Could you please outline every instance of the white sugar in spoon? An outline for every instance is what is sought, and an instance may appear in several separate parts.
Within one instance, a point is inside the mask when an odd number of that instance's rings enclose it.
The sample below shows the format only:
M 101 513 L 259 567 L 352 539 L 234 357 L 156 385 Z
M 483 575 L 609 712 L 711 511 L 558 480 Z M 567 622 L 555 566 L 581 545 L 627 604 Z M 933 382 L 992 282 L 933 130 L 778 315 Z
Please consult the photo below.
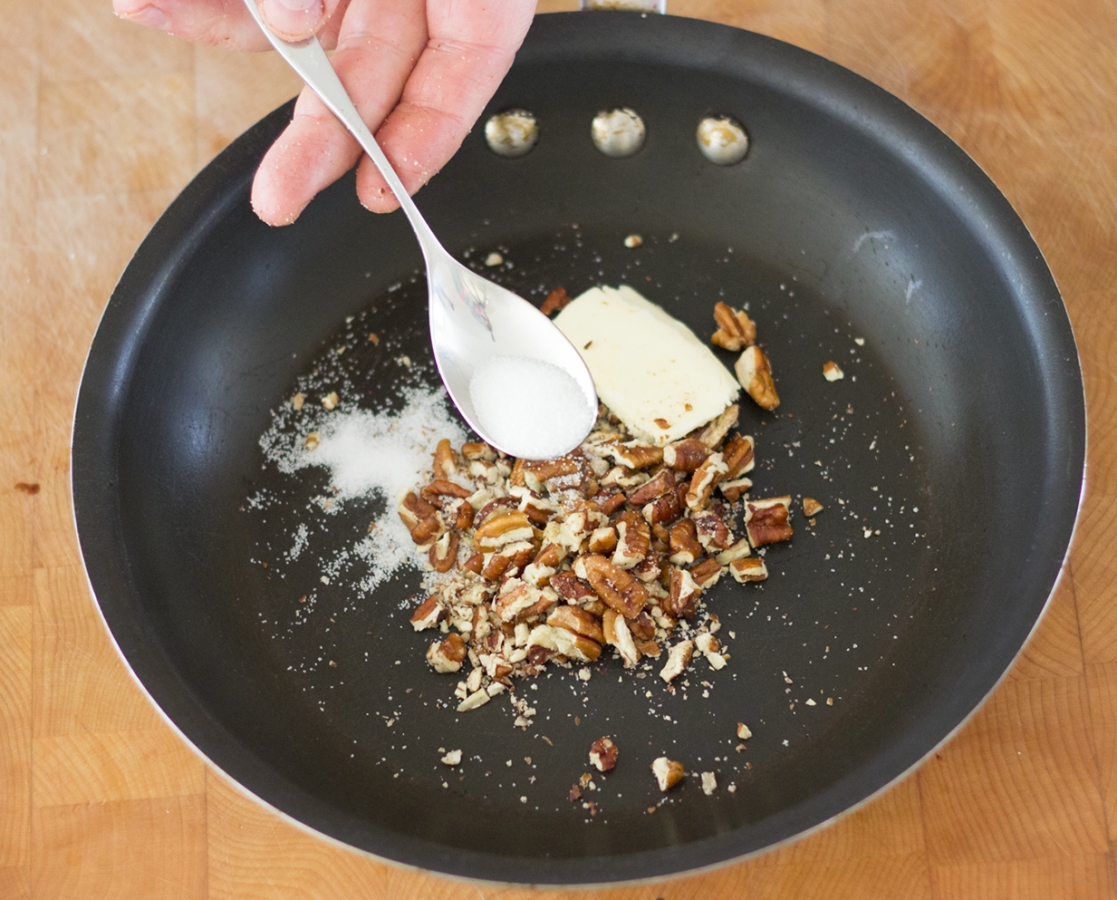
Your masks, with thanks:
M 461 265 L 440 244 L 362 119 L 316 38 L 290 44 L 273 34 L 261 17 L 255 0 L 244 2 L 278 52 L 357 140 L 394 192 L 417 237 L 426 262 L 429 291 L 429 325 L 435 361 L 449 395 L 468 424 L 488 443 L 510 456 L 539 459 L 562 455 L 578 446 L 592 428 L 597 416 L 597 395 L 586 363 L 554 323 L 527 301 Z

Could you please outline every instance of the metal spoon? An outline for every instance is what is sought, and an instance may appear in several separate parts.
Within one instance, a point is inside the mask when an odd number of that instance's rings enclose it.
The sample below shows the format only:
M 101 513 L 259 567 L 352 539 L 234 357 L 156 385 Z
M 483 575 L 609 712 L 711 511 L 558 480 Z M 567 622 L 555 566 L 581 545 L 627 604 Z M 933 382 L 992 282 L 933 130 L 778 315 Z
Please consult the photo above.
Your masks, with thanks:
M 579 446 L 596 421 L 597 399 L 592 378 L 583 359 L 553 322 L 526 300 L 475 273 L 456 261 L 441 245 L 411 199 L 392 166 L 361 118 L 316 37 L 292 44 L 275 36 L 261 17 L 256 0 L 245 0 L 247 7 L 278 52 L 357 140 L 394 192 L 417 237 L 425 259 L 429 292 L 429 324 L 435 361 L 449 395 L 468 424 L 491 445 L 512 456 L 535 458 L 559 456 Z M 487 368 L 489 376 L 494 372 L 516 372 L 518 393 L 524 395 L 523 379 L 536 375 L 552 394 L 537 398 L 546 407 L 568 411 L 562 422 L 548 421 L 541 443 L 537 417 L 534 435 L 511 418 L 516 414 L 491 393 L 492 377 L 473 379 Z M 488 385 L 489 396 L 475 402 L 478 385 Z M 506 363 L 503 369 L 492 369 L 493 363 Z M 479 415 L 478 404 L 486 411 Z

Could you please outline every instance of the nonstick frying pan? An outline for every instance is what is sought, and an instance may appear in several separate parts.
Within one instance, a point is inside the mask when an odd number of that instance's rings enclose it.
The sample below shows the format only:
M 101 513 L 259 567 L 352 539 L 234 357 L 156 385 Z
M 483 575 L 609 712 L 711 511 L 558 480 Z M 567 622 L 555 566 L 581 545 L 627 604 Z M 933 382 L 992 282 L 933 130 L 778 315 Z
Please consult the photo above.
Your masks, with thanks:
M 583 884 L 654 878 L 723 863 L 806 833 L 871 797 L 910 770 L 959 727 L 998 683 L 1038 622 L 1062 567 L 1077 515 L 1084 466 L 1084 402 L 1075 344 L 1057 288 L 1027 230 L 978 166 L 936 128 L 892 96 L 836 65 L 778 41 L 701 21 L 605 13 L 540 16 L 488 112 L 528 108 L 542 123 L 538 147 L 518 160 L 494 155 L 478 129 L 419 200 L 445 245 L 475 266 L 496 249 L 506 263 L 486 271 L 537 303 L 553 288 L 630 283 L 704 335 L 717 299 L 749 307 L 774 366 L 782 404 L 774 414 L 746 406 L 741 428 L 757 438 L 756 493 L 817 497 L 826 508 L 766 557 L 772 575 L 764 585 L 718 584 L 706 600 L 720 617 L 731 664 L 719 673 L 697 665 L 672 695 L 653 673 L 622 678 L 619 661 L 598 665 L 588 683 L 562 672 L 516 688 L 538 711 L 525 731 L 506 702 L 456 714 L 452 679 L 433 674 L 421 657 L 427 641 L 406 624 L 420 581 L 411 570 L 362 592 L 360 560 L 323 584 L 324 560 L 342 558 L 388 501 L 374 495 L 329 517 L 314 504 L 331 490 L 324 469 L 285 474 L 265 458 L 260 441 L 300 385 L 340 386 L 346 402 L 374 411 L 399 409 L 403 388 L 437 384 L 427 344 L 420 255 L 402 218 L 363 212 L 348 178 L 321 195 L 292 227 L 271 230 L 254 219 L 247 198 L 255 165 L 292 113 L 289 104 L 260 122 L 212 162 L 167 210 L 127 267 L 108 305 L 87 361 L 75 418 L 72 487 L 81 547 L 98 604 L 121 653 L 153 700 L 192 745 L 254 795 L 310 829 L 388 860 L 459 876 L 518 883 Z M 639 112 L 648 127 L 644 149 L 626 160 L 604 157 L 589 140 L 592 116 L 621 105 Z M 697 151 L 695 126 L 711 113 L 743 122 L 752 144 L 741 164 L 715 167 Z M 585 770 L 590 742 L 607 733 L 621 748 L 617 769 L 595 779 L 594 813 L 566 793 Z M 657 791 L 647 765 L 660 754 L 683 761 L 692 775 L 668 796 Z M 463 763 L 451 771 L 438 760 L 447 749 L 463 749 Z M 834 359 L 847 376 L 830 384 L 820 371 Z M 719 789 L 703 794 L 698 772 L 715 772 Z M 754 736 L 737 750 L 736 722 L 746 722 Z

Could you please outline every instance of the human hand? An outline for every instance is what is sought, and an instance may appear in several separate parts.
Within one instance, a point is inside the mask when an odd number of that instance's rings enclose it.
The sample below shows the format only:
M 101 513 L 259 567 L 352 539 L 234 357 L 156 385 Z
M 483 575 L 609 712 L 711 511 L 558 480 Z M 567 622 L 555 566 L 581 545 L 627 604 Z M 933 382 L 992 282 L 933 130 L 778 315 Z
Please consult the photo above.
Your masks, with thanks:
M 260 0 L 261 15 L 276 34 L 292 42 L 315 34 L 332 55 L 332 63 L 360 113 L 411 194 L 439 171 L 455 152 L 506 74 L 531 22 L 536 0 Z M 315 95 L 305 87 L 296 102 L 293 120 L 268 151 L 255 176 L 251 197 L 255 213 L 269 225 L 291 224 L 315 195 L 349 170 L 362 155 L 357 143 Z M 265 50 L 271 47 L 241 0 L 114 0 L 115 13 L 124 20 L 152 26 L 190 41 L 241 50 Z M 363 158 L 357 170 L 357 193 L 362 205 L 375 212 L 388 212 L 399 205 L 370 159 Z

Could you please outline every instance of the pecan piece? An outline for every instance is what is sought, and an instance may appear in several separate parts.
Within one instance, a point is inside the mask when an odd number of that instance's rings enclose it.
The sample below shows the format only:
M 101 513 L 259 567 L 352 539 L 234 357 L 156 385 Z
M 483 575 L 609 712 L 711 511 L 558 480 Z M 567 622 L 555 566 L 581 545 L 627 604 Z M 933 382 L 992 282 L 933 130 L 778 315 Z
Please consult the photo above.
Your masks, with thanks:
M 455 455 L 449 440 L 444 438 L 438 442 L 433 455 L 433 471 L 436 478 L 447 479 L 456 474 L 458 467 Z
M 433 569 L 441 574 L 450 570 L 456 561 L 461 538 L 457 531 L 444 533 L 436 542 L 432 544 L 428 553 L 430 563 Z
M 547 616 L 546 624 L 556 627 L 560 627 L 599 643 L 605 642 L 601 621 L 595 616 L 585 610 L 574 606 L 565 605 L 558 607 Z
M 655 637 L 656 627 L 654 620 L 645 610 L 632 619 L 628 620 L 628 626 L 634 638 L 643 641 L 649 641 Z
M 444 614 L 444 610 L 437 595 L 432 595 L 417 608 L 410 618 L 410 622 L 416 631 L 424 630 L 435 627 Z
M 685 774 L 685 770 L 682 763 L 663 757 L 659 757 L 651 763 L 651 768 L 661 791 L 665 792 L 681 782 Z
M 508 544 L 492 554 L 484 566 L 481 573 L 482 577 L 490 581 L 498 579 L 505 575 L 513 575 L 519 572 L 532 561 L 535 554 L 534 544 L 525 541 Z
M 600 772 L 606 772 L 611 770 L 615 767 L 619 751 L 617 745 L 608 737 L 601 737 L 592 744 L 589 753 L 589 762 Z
M 679 497 L 679 492 L 672 491 L 643 506 L 641 514 L 652 526 L 665 524 L 669 524 L 679 518 L 683 511 L 683 504 Z
M 563 287 L 559 286 L 550 292 L 541 305 L 540 310 L 543 314 L 549 316 L 565 308 L 572 300 Z
M 672 567 L 670 571 L 669 590 L 669 596 L 665 599 L 660 601 L 661 608 L 670 615 L 682 618 L 689 618 L 696 613 L 698 600 L 701 594 L 701 589 L 688 571 Z
M 696 525 L 692 519 L 682 519 L 671 528 L 669 540 L 669 548 L 671 552 L 670 562 L 676 565 L 686 565 L 693 562 L 703 555 L 704 549 L 698 539 Z
M 824 508 L 820 502 L 814 498 L 810 497 L 803 497 L 802 502 L 802 507 L 804 514 L 808 517 L 814 516 Z
M 650 549 L 651 536 L 649 525 L 640 515 L 630 510 L 622 513 L 616 520 L 616 529 L 618 537 L 612 559 L 613 564 L 623 569 L 630 569 L 646 558 Z
M 698 511 L 705 508 L 714 489 L 718 483 L 728 472 L 728 468 L 721 453 L 713 453 L 705 461 L 701 463 L 695 471 L 685 496 L 686 506 L 693 511 Z
M 663 451 L 660 447 L 635 440 L 622 443 L 616 440 L 601 446 L 601 450 L 609 455 L 618 464 L 633 470 L 643 469 L 661 463 L 663 456 Z
M 467 460 L 493 462 L 497 457 L 497 453 L 491 446 L 484 442 L 464 442 L 461 448 L 461 456 Z
M 692 640 L 683 640 L 669 650 L 667 661 L 659 674 L 664 681 L 670 683 L 681 674 L 689 665 L 693 654 L 694 644 Z
M 576 559 L 573 568 L 574 574 L 589 583 L 599 598 L 608 606 L 628 618 L 636 616 L 646 605 L 648 598 L 648 590 L 631 575 L 618 567 L 599 554 L 588 554 Z
M 610 526 L 604 526 L 604 527 L 596 529 L 591 533 L 587 545 L 590 552 L 604 554 L 608 553 L 616 548 L 618 543 L 618 538 L 616 530 Z
M 791 499 L 789 495 L 746 502 L 745 525 L 750 542 L 754 548 L 788 540 L 794 533 L 789 521 L 790 505 Z
M 691 577 L 701 590 L 708 590 L 719 580 L 721 573 L 721 565 L 717 559 L 709 558 L 688 570 Z
M 694 514 L 693 520 L 695 524 L 699 542 L 710 553 L 727 549 L 734 541 L 733 536 L 721 515 L 713 509 Z
M 742 477 L 731 480 L 723 480 L 718 485 L 718 489 L 725 498 L 731 503 L 735 502 L 750 491 L 753 485 L 752 481 L 747 477 Z
M 429 503 L 441 503 L 445 497 L 464 499 L 471 496 L 472 491 L 446 479 L 436 479 L 421 489 L 421 497 Z
M 725 438 L 729 431 L 737 422 L 739 414 L 739 404 L 731 404 L 716 418 L 695 435 L 697 439 L 711 449 L 716 449 Z
M 738 380 L 757 404 L 768 411 L 773 410 L 779 406 L 779 398 L 775 387 L 770 363 L 765 353 L 758 347 L 754 345 L 747 348 L 736 362 L 734 367 Z
M 535 532 L 525 512 L 515 509 L 511 509 L 499 505 L 483 519 L 474 531 L 474 543 L 482 550 L 496 550 L 509 543 L 533 540 Z
M 634 507 L 638 508 L 650 503 L 663 496 L 674 493 L 676 486 L 676 481 L 671 469 L 664 468 L 651 479 L 639 487 L 628 496 L 629 503 Z
M 711 449 L 697 438 L 689 437 L 683 440 L 666 445 L 663 449 L 663 462 L 674 470 L 691 473 L 711 454 Z
M 599 659 L 602 647 L 594 641 L 563 628 L 545 624 L 541 624 L 532 629 L 527 640 L 529 659 L 538 664 L 548 658 L 548 651 L 583 662 L 592 662 Z
M 735 433 L 728 438 L 721 452 L 727 467 L 726 479 L 734 479 L 753 470 L 755 464 L 754 453 L 754 442 L 752 436 L 745 436 Z
M 729 563 L 729 571 L 733 578 L 740 583 L 763 581 L 767 579 L 768 573 L 763 559 L 756 557 L 743 557 Z
M 452 673 L 460 670 L 467 651 L 462 637 L 456 633 L 451 633 L 443 640 L 433 642 L 428 649 L 426 655 L 427 661 L 436 672 L 443 673 Z
M 584 601 L 595 599 L 597 596 L 592 589 L 579 580 L 572 572 L 564 571 L 551 576 L 549 584 L 564 600 L 571 604 L 579 604 Z
M 721 301 L 715 305 L 713 314 L 718 327 L 710 339 L 714 344 L 727 350 L 738 351 L 755 343 L 757 332 L 756 325 L 745 312 L 736 310 Z
M 617 649 L 623 661 L 625 668 L 633 668 L 639 660 L 640 654 L 624 616 L 610 609 L 605 611 L 602 618 L 602 628 L 606 643 Z

